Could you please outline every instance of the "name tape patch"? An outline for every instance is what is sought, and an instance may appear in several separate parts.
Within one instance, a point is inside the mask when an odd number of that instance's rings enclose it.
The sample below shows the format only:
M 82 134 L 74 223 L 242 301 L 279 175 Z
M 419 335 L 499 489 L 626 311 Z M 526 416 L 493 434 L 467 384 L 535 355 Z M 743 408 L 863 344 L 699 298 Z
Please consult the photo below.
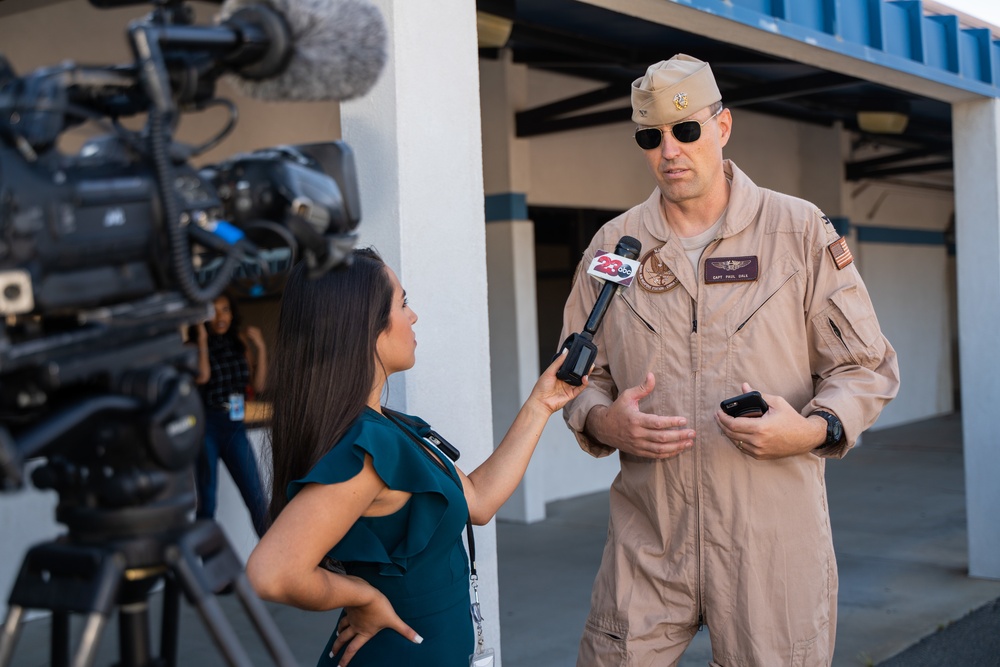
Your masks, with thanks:
M 758 256 L 744 256 L 742 257 L 715 257 L 707 259 L 705 263 L 705 284 L 755 281 L 758 277 L 759 269 Z

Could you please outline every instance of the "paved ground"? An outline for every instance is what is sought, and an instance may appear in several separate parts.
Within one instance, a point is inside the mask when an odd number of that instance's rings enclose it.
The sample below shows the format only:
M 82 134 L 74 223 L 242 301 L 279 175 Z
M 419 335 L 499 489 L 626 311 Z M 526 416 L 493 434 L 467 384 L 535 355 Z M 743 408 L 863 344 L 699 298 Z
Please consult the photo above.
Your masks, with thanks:
M 959 417 L 952 416 L 867 434 L 862 446 L 843 460 L 829 463 L 827 476 L 834 535 L 841 580 L 836 667 L 1000 667 L 1000 582 L 968 579 L 963 472 Z M 497 528 L 503 667 L 572 667 L 605 537 L 608 512 L 607 492 L 549 504 L 547 520 L 530 525 L 500 523 Z M 316 614 L 267 605 L 300 664 L 312 665 L 336 617 L 335 613 Z M 223 664 L 198 616 L 186 605 L 181 606 L 179 665 L 194 667 Z M 27 623 L 11 664 L 17 667 L 47 666 L 47 619 Z M 219 599 L 257 665 L 272 664 L 232 595 Z M 711 655 L 707 632 L 701 632 L 682 659 L 681 667 L 705 666 Z M 96 665 L 114 664 L 118 652 L 113 628 L 102 639 Z

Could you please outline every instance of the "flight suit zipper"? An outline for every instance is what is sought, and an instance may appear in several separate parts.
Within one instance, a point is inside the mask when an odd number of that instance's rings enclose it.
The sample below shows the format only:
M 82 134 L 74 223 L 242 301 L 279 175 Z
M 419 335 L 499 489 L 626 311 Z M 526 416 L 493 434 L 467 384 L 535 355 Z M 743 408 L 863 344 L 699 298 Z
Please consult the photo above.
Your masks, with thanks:
M 718 237 L 704 248 L 698 263 L 698 270 L 696 276 L 696 296 L 692 304 L 692 331 L 691 335 L 692 353 L 692 365 L 694 380 L 694 424 L 690 426 L 697 432 L 701 427 L 699 410 L 701 390 L 701 356 L 700 351 L 701 341 L 698 334 L 699 304 L 703 302 L 705 286 L 702 279 L 706 259 L 721 242 L 722 238 Z M 704 537 L 702 509 L 703 501 L 701 448 L 695 447 L 693 451 L 695 455 L 695 485 L 696 489 L 695 506 L 697 538 L 696 543 L 697 583 L 696 606 L 698 617 L 699 630 L 704 623 L 704 599 L 703 595 L 704 583 L 703 544 Z

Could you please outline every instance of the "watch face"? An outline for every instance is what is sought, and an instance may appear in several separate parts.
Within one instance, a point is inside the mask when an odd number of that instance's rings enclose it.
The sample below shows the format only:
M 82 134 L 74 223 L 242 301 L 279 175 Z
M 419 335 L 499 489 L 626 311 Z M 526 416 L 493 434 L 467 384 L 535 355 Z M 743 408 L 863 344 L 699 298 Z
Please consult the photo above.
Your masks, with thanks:
M 828 423 L 827 436 L 827 442 L 831 445 L 839 443 L 842 438 L 843 432 L 842 424 L 836 416 L 831 414 L 829 415 L 825 415 Z
M 827 423 L 827 429 L 826 440 L 823 446 L 831 446 L 839 443 L 843 437 L 843 429 L 842 424 L 839 419 L 831 413 L 824 411 L 818 411 L 812 414 L 817 414 L 822 417 Z
M 833 442 L 838 442 L 841 440 L 843 433 L 842 425 L 838 422 L 833 423 L 831 429 L 832 433 L 831 434 Z

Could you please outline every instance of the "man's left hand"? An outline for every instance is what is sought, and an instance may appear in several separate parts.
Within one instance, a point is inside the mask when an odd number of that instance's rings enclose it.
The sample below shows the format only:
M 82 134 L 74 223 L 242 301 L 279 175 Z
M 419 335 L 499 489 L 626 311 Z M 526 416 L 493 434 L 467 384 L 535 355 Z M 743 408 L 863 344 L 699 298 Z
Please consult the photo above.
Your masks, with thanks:
M 748 417 L 736 418 L 725 414 L 720 408 L 716 413 L 716 419 L 723 433 L 745 454 L 759 460 L 772 460 L 806 453 L 823 444 L 826 438 L 826 421 L 820 416 L 803 417 L 780 395 L 761 394 L 768 405 L 768 411 L 760 418 Z M 754 391 L 748 383 L 742 383 L 743 392 Z

